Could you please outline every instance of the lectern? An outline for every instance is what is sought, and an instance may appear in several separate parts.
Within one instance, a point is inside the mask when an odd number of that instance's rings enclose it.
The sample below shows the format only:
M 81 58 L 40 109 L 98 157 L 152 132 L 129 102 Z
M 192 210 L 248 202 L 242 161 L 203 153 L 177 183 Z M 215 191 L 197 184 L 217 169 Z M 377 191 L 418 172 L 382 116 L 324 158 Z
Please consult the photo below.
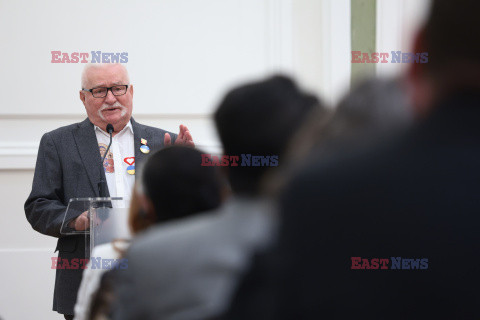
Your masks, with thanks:
M 130 240 L 131 234 L 128 225 L 129 199 L 118 197 L 104 197 L 100 198 L 74 198 L 70 200 L 62 222 L 61 233 L 66 236 L 83 234 L 85 237 L 85 254 L 86 258 L 90 258 L 94 247 L 117 240 Z M 68 223 L 84 212 L 86 211 L 89 218 L 89 228 L 85 231 L 78 231 L 68 227 Z

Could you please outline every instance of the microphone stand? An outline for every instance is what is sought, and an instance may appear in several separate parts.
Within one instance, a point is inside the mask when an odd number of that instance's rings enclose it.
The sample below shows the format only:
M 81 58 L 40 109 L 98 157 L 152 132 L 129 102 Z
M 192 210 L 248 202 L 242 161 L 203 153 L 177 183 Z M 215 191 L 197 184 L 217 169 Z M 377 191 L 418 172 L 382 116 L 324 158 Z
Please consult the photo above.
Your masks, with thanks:
M 103 177 L 102 171 L 100 172 L 101 176 L 101 179 L 99 183 L 98 182 L 99 197 L 107 197 L 107 193 L 108 187 L 106 180 Z M 104 170 L 104 161 L 107 156 L 112 143 L 112 141 L 113 125 L 109 124 L 108 124 L 106 129 L 109 134 L 110 138 L 109 144 L 103 157 L 101 162 L 102 166 L 102 170 Z
M 101 179 L 98 184 L 99 198 L 106 198 L 107 196 L 108 185 L 105 178 L 103 178 L 105 174 L 104 171 L 104 161 L 107 156 L 112 143 L 112 136 L 114 129 L 112 124 L 108 124 L 106 127 L 106 131 L 109 133 L 110 139 L 109 144 L 101 161 L 100 174 Z M 95 216 L 103 221 L 109 218 L 109 209 L 107 208 L 112 208 L 112 204 L 111 201 L 96 201 L 92 206 L 96 212 Z M 90 233 L 90 236 L 86 238 L 86 246 L 91 247 L 91 240 L 92 235 Z M 91 217 L 89 211 L 88 217 L 91 225 Z M 101 228 L 101 225 L 96 226 Z M 100 231 L 96 230 L 98 231 L 94 233 L 98 233 Z M 96 224 L 96 221 L 93 222 Z

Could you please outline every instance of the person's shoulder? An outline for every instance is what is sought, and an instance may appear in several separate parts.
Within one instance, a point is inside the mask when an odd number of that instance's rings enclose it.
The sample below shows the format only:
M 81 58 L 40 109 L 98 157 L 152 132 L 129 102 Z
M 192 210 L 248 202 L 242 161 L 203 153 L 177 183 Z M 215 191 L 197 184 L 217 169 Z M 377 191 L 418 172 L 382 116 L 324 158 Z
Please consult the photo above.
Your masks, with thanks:
M 405 129 L 394 134 L 371 141 L 355 141 L 355 144 L 351 143 L 347 143 L 336 148 L 336 150 L 328 150 L 322 149 L 312 153 L 310 157 L 296 173 L 291 184 L 299 184 L 310 183 L 317 188 L 323 186 L 333 192 L 332 185 L 341 185 L 345 186 L 345 179 L 351 187 L 358 183 L 358 186 L 362 186 L 366 180 L 370 180 L 374 177 L 388 177 L 394 167 L 401 165 L 400 159 L 405 158 L 407 154 L 411 151 L 411 130 Z
M 85 126 L 91 124 L 88 118 L 84 120 L 83 121 L 63 126 L 60 127 L 50 131 L 46 132 L 45 135 L 48 135 L 52 137 L 58 137 L 63 136 L 68 133 L 72 132 L 78 128 L 82 126 Z
M 165 223 L 161 225 L 152 227 L 139 237 L 138 242 L 157 242 L 165 244 L 169 242 L 176 242 L 184 238 L 197 237 L 201 235 L 208 235 L 211 228 L 214 228 L 214 225 L 217 224 L 221 216 L 221 212 L 219 209 L 210 211 L 191 217 Z
M 173 134 L 175 133 L 159 128 L 147 125 L 137 122 L 132 118 L 131 120 L 132 126 L 139 128 L 142 130 L 147 131 L 153 134 L 154 135 L 158 135 L 162 136 L 166 133 Z
M 129 249 L 129 253 L 142 256 L 150 254 L 153 247 L 158 252 L 164 252 L 172 250 L 191 252 L 195 255 L 198 251 L 222 249 L 227 247 L 233 250 L 240 247 L 245 243 L 258 242 L 263 243 L 264 233 L 270 234 L 270 229 L 274 227 L 274 222 L 271 204 L 263 201 L 253 201 L 232 197 L 218 208 L 195 216 L 151 227 L 142 234 L 138 235 Z
M 131 245 L 128 251 L 128 255 L 148 255 L 152 253 L 151 249 L 154 248 L 158 252 L 171 248 L 194 247 L 196 243 L 202 243 L 207 238 L 215 237 L 215 230 L 219 230 L 218 225 L 221 221 L 221 209 L 210 211 L 191 217 L 169 222 L 156 226 L 151 227 L 137 236 Z
M 81 127 L 91 125 L 91 124 L 88 118 L 86 118 L 86 119 L 80 122 L 75 123 L 63 126 L 60 127 L 50 131 L 44 133 L 42 138 L 44 139 L 48 137 L 53 140 L 63 140 L 67 138 L 67 137 L 71 137 L 75 130 L 76 130 Z

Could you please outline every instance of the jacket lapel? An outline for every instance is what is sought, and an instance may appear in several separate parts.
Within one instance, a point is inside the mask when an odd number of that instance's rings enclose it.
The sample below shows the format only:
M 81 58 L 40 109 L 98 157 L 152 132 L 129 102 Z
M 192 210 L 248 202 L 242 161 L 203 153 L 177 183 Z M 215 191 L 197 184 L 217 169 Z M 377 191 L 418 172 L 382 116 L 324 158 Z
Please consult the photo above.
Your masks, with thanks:
M 99 195 L 98 184 L 101 179 L 106 179 L 102 164 L 101 163 L 101 158 L 95 133 L 93 124 L 87 119 L 80 123 L 74 133 L 74 137 L 81 159 L 83 163 L 92 187 L 98 198 Z
M 146 154 L 140 151 L 141 143 L 141 138 L 147 140 L 147 144 L 152 152 L 153 136 L 150 135 L 147 129 L 143 126 L 137 123 L 132 116 L 131 122 L 134 134 L 134 144 L 135 160 L 136 172 L 138 172 L 139 165 L 141 165 L 145 158 L 149 154 Z

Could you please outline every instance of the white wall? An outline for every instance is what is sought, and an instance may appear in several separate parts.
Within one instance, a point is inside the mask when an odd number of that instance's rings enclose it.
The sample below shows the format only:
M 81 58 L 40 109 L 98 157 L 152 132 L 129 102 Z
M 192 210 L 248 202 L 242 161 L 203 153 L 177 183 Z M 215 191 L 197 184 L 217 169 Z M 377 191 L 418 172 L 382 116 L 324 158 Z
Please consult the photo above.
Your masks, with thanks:
M 63 317 L 57 316 L 52 312 L 52 300 L 55 275 L 55 270 L 50 269 L 51 263 L 50 257 L 54 256 L 54 250 L 56 243 L 54 238 L 45 236 L 34 231 L 26 220 L 22 205 L 28 195 L 33 175 L 33 170 L 0 170 L 0 194 L 4 197 L 2 210 L 0 217 L 0 318 L 5 320 L 14 319 L 63 319 Z
M 208 151 L 219 152 L 220 146 L 209 116 L 226 89 L 240 82 L 280 71 L 294 74 L 302 84 L 331 102 L 337 98 L 339 90 L 349 78 L 349 27 L 350 15 L 349 0 L 224 0 L 88 1 L 76 2 L 66 1 L 0 0 L 0 35 L 2 49 L 0 53 L 0 193 L 4 199 L 0 222 L 0 316 L 4 319 L 61 319 L 51 311 L 54 279 L 54 271 L 50 267 L 56 240 L 32 231 L 24 215 L 23 204 L 30 191 L 38 144 L 42 134 L 60 126 L 80 121 L 86 116 L 78 95 L 82 64 L 51 64 L 51 51 L 74 52 L 128 52 L 128 67 L 134 87 L 134 117 L 141 122 L 177 132 L 179 123 L 187 124 L 198 146 Z

